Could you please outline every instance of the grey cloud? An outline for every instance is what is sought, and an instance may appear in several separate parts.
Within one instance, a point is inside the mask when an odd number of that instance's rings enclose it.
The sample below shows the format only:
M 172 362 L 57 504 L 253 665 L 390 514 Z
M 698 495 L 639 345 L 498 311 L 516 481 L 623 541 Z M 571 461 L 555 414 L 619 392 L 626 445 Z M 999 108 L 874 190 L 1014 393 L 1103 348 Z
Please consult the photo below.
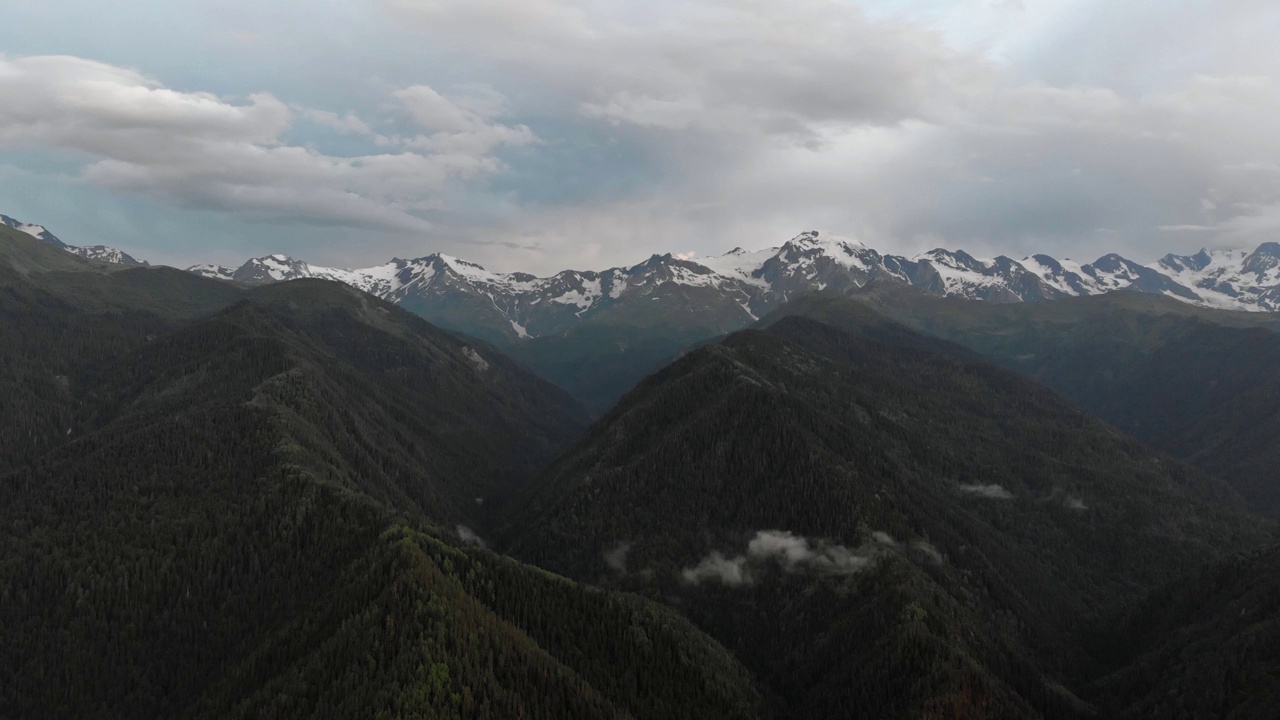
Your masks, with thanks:
M 285 139 L 296 113 L 271 94 L 255 94 L 239 103 L 202 92 L 182 92 L 167 88 L 138 72 L 72 56 L 0 58 L 0 93 L 8 99 L 0 108 L 0 147 L 43 147 L 72 153 L 85 160 L 81 180 L 106 189 L 137 194 L 179 206 L 223 210 L 256 220 L 326 224 L 417 232 L 433 227 L 424 217 L 443 208 L 442 196 L 455 184 L 502 169 L 502 162 L 492 154 L 498 146 L 531 142 L 527 128 L 505 126 L 435 94 L 437 111 L 452 111 L 467 127 L 451 127 L 445 137 L 384 138 L 384 144 L 398 144 L 401 151 L 350 157 L 324 155 L 312 148 L 289 145 Z M 358 134 L 374 134 L 360 117 L 308 110 L 304 119 Z M 419 85 L 409 89 L 415 98 L 431 90 Z
M 441 0 L 425 3 L 402 0 L 384 0 L 383 5 L 441 43 L 480 54 L 503 69 L 531 79 L 575 103 L 583 115 L 666 130 L 701 129 L 721 133 L 748 131 L 812 140 L 821 138 L 829 125 L 873 123 L 890 124 L 909 118 L 929 116 L 971 82 L 980 82 L 985 71 L 979 59 L 951 52 L 936 33 L 906 25 L 871 21 L 858 7 L 821 0 L 746 4 L 721 0 L 653 4 L 645 9 L 552 0 Z
M 170 88 L 135 70 L 73 58 L 0 58 L 0 148 L 51 148 L 84 163 L 83 182 L 240 220 L 319 225 L 316 254 L 346 265 L 380 261 L 386 254 L 446 249 L 497 269 L 543 272 L 635 262 L 654 251 L 710 253 L 776 244 L 807 228 L 828 229 L 903 254 L 945 244 L 983 255 L 1041 252 L 1087 260 L 1113 250 L 1145 262 L 1171 251 L 1253 244 L 1280 236 L 1280 136 L 1271 128 L 1280 112 L 1280 55 L 1271 39 L 1280 33 L 1280 9 L 1270 0 L 1227 0 L 1211 3 L 968 0 L 943 5 L 927 0 L 852 3 L 835 0 L 712 0 L 599 3 L 586 0 L 372 0 L 305 22 L 254 9 L 219 15 L 215 35 L 234 31 L 235 41 L 176 55 L 181 43 L 199 46 L 198 36 L 152 33 L 131 52 L 111 51 L 113 33 L 69 32 L 66 46 L 172 73 Z M 85 22 L 120 29 L 135 19 L 85 5 Z M 14 11 L 10 37 L 36 36 L 41 16 Z M 175 90 L 186 65 L 186 88 L 222 80 L 241 97 Z M 306 144 L 317 129 L 351 154 L 327 154 Z M 137 13 L 180 21 L 183 10 L 158 6 Z M 276 230 L 235 229 L 238 235 L 275 243 Z M 351 53 L 331 52 L 335 31 L 353 39 Z M 305 68 L 274 69 L 299 55 L 311 59 Z M 231 53 L 227 68 L 212 74 L 213 58 Z M 293 104 L 302 92 L 314 108 Z M 263 42 L 286 32 L 288 43 Z
M 644 147 L 665 169 L 651 188 L 619 200 L 533 209 L 486 227 L 485 234 L 535 236 L 548 254 L 575 229 L 590 230 L 576 262 L 613 264 L 670 246 L 716 254 L 735 245 L 772 245 L 803 227 L 822 227 L 859 237 L 888 251 L 912 252 L 943 244 L 984 254 L 1046 252 L 1086 259 L 1116 250 L 1145 260 L 1200 245 L 1248 245 L 1280 230 L 1280 177 L 1255 169 L 1280 162 L 1273 122 L 1280 94 L 1271 77 L 1280 55 L 1263 42 L 1244 55 L 1228 47 L 1221 29 L 1237 21 L 1280 30 L 1266 3 L 1239 0 L 1218 11 L 1142 1 L 1143 12 L 1112 13 L 1101 3 L 1036 3 L 1009 15 L 1011 35 L 1031 28 L 1042 46 L 1069 35 L 1075 48 L 1056 57 L 1073 58 L 1103 50 L 1094 38 L 1064 30 L 1066 19 L 1101 38 L 1122 27 L 1132 46 L 1153 51 L 1126 61 L 1146 87 L 1097 73 L 1062 86 L 1034 78 L 1035 60 L 1027 68 L 1002 64 L 974 51 L 947 48 L 938 35 L 906 21 L 872 19 L 849 5 L 819 0 L 798 3 L 656 2 L 642 12 L 575 2 L 494 0 L 417 2 L 386 0 L 381 4 L 441 42 L 474 49 L 499 69 L 565 101 L 585 116 L 648 132 Z M 1213 30 L 1203 38 L 1187 35 L 1205 74 L 1142 74 L 1138 69 L 1175 67 L 1182 51 L 1159 39 L 1163 27 L 1191 28 L 1208 17 Z M 1160 227 L 1207 227 L 1202 236 L 1171 236 Z

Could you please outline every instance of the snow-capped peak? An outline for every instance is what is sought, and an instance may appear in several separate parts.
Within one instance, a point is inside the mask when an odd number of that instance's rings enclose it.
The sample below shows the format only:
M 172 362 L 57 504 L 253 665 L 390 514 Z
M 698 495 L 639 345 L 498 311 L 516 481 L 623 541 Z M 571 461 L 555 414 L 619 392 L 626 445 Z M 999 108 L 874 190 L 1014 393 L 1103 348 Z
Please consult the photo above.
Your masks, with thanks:
M 738 247 L 722 255 L 702 258 L 695 257 L 692 261 L 717 273 L 729 277 L 740 278 L 748 282 L 763 286 L 768 284 L 758 277 L 759 272 L 766 262 L 778 254 L 781 248 L 771 247 L 752 252 Z
M 43 226 L 24 222 L 0 213 L 0 224 L 16 229 L 33 237 L 63 249 L 77 256 L 108 263 L 128 265 L 149 265 L 144 261 L 140 261 L 118 249 L 102 245 L 84 246 L 75 246 L 67 244 L 54 235 Z
M 807 231 L 796 236 L 785 245 L 783 249 L 793 248 L 803 260 L 811 262 L 818 257 L 826 257 L 842 265 L 849 267 L 865 267 L 861 254 L 869 249 L 864 244 L 857 240 L 818 231 Z
M 227 280 L 231 280 L 235 272 L 236 268 L 215 264 L 198 264 L 186 268 L 186 271 L 204 277 Z
M 27 223 L 0 213 L 0 224 L 16 229 L 38 239 L 46 241 L 59 247 L 66 247 L 66 244 L 51 233 L 44 226 Z
M 1167 255 L 1151 267 L 1169 278 L 1180 286 L 1190 289 L 1203 305 L 1233 309 L 1280 310 L 1280 243 L 1263 243 L 1253 250 L 1238 249 L 1202 250 L 1198 254 L 1187 256 Z
M 283 281 L 306 277 L 312 277 L 314 273 L 306 262 L 300 261 L 283 254 L 273 254 L 251 259 L 233 273 L 233 279 L 243 282 L 256 283 L 263 283 Z
M 482 326 L 509 341 L 567 330 L 572 324 L 614 305 L 632 303 L 631 308 L 666 308 L 665 312 L 708 312 L 714 307 L 745 324 L 796 295 L 808 291 L 853 292 L 875 278 L 914 286 L 930 294 L 999 302 L 1029 302 L 1123 290 L 1157 293 L 1200 305 L 1246 310 L 1280 310 L 1280 244 L 1265 244 L 1252 251 L 1204 251 L 1191 256 L 1169 256 L 1148 267 L 1111 253 L 1088 265 L 1040 254 L 1015 260 L 1008 257 L 978 258 L 964 251 L 939 248 L 911 257 L 882 254 L 857 240 L 809 230 L 779 246 L 753 251 L 738 247 L 718 256 L 696 257 L 656 254 L 637 264 L 595 272 L 567 270 L 546 278 L 518 272 L 493 272 L 476 263 L 439 253 L 407 260 L 397 258 L 378 266 L 354 270 L 316 266 L 279 254 L 257 258 L 234 270 L 221 266 L 194 266 L 192 272 L 248 282 L 274 282 L 300 277 L 318 277 L 343 282 L 397 303 L 442 323 L 460 323 L 470 331 Z

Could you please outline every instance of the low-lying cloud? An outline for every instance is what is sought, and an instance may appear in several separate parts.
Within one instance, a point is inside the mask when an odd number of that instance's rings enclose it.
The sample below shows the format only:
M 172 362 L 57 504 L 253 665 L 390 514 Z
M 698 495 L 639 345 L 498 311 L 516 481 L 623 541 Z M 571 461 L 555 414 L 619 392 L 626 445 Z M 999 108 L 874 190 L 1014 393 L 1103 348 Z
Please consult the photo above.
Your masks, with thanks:
M 683 570 L 681 574 L 684 581 L 695 584 L 708 580 L 714 580 L 729 586 L 738 586 L 752 583 L 753 579 L 748 568 L 748 559 L 742 554 L 729 559 L 718 551 L 713 551 L 694 566 Z
M 623 574 L 627 573 L 627 558 L 632 546 L 631 542 L 623 541 L 612 548 L 607 550 L 603 554 L 603 558 L 606 564 L 614 571 Z
M 936 564 L 942 564 L 944 560 L 943 556 L 934 545 L 926 541 L 921 540 L 917 540 L 910 543 L 910 548 L 926 556 Z
M 486 542 L 472 529 L 462 524 L 456 524 L 455 531 L 460 540 L 465 543 L 477 545 L 481 547 L 487 547 Z
M 1006 500 L 1014 499 L 1014 495 L 1002 486 L 997 484 L 962 484 L 957 487 L 962 494 L 991 499 Z
M 766 567 L 774 566 L 790 573 L 806 572 L 827 575 L 851 575 L 867 568 L 874 562 L 874 553 L 869 550 L 857 550 L 820 540 L 813 540 L 785 531 L 770 530 L 757 532 L 749 542 L 744 554 L 728 557 L 718 551 L 714 551 L 702 559 L 697 565 L 684 569 L 681 574 L 684 581 L 695 584 L 708 580 L 714 580 L 729 586 L 739 586 L 754 583 L 756 572 Z

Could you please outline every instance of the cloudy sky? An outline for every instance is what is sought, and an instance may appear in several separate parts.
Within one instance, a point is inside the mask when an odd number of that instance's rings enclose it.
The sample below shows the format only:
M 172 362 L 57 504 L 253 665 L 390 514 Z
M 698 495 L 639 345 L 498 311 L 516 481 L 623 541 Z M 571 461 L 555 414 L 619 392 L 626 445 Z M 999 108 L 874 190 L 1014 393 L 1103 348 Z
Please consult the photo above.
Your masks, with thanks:
M 112 244 L 156 263 L 238 262 L 277 250 L 323 264 L 359 266 L 442 250 L 499 270 L 597 268 L 637 261 L 654 252 L 712 253 L 779 244 L 803 229 L 821 229 L 856 237 L 883 251 L 912 253 L 943 245 L 985 255 L 1044 252 L 1086 260 L 1114 250 L 1144 262 L 1170 252 L 1280 240 L 1280 7 L 1274 0 L 613 0 L 129 0 L 6 0 L 0 42 L 0 212 L 48 226 L 70 244 Z

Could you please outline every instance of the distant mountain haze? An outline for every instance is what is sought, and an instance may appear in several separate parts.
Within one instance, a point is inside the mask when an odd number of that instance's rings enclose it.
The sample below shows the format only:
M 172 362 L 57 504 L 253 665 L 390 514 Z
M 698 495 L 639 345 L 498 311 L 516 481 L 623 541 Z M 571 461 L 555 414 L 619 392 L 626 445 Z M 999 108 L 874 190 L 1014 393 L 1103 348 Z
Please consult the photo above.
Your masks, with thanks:
M 671 254 L 655 255 L 633 266 L 596 271 L 567 270 L 549 277 L 491 272 L 476 264 L 449 255 L 435 254 L 354 270 L 319 266 L 279 254 L 250 259 L 239 267 L 197 265 L 187 269 L 202 276 L 250 284 L 265 284 L 307 277 L 337 280 L 396 303 L 440 326 L 468 334 L 504 348 L 542 376 L 565 389 L 597 415 L 604 412 L 630 387 L 695 344 L 748 326 L 797 296 L 816 291 L 847 294 L 885 285 L 912 288 L 925 295 L 1014 304 L 1093 296 L 1125 291 L 1165 296 L 1198 307 L 1265 313 L 1280 309 L 1280 246 L 1268 242 L 1253 250 L 1203 252 L 1192 256 L 1169 255 L 1147 267 L 1113 254 L 1085 264 L 1036 254 L 1019 260 L 1003 257 L 982 261 L 964 252 L 939 249 L 911 257 L 882 254 L 858 241 L 818 232 L 804 232 L 780 246 L 752 252 L 738 248 L 718 257 L 682 259 Z

